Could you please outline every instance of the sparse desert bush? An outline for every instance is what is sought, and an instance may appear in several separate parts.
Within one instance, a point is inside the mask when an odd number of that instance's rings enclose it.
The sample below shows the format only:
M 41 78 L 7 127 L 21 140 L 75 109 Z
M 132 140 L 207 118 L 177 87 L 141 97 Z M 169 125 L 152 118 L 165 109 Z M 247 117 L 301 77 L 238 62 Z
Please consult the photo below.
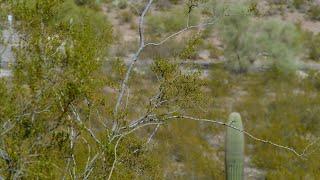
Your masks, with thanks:
M 173 4 L 177 4 L 182 1 L 180 0 L 168 0 Z
M 198 51 L 200 47 L 203 43 L 203 38 L 202 40 L 201 34 L 195 34 L 190 38 L 183 49 L 179 54 L 179 57 L 182 59 L 195 59 L 197 57 L 198 53 Z
M 160 37 L 168 33 L 177 31 L 183 28 L 187 25 L 187 15 L 183 8 L 174 8 L 167 11 L 169 12 L 163 13 L 156 13 L 147 17 L 146 30 L 147 35 L 153 37 Z M 199 18 L 197 14 L 193 12 L 193 16 L 192 14 L 190 20 L 190 25 L 195 24 Z
M 218 88 L 213 88 L 212 91 L 211 91 L 214 98 L 222 97 L 228 95 L 229 92 L 232 88 L 232 81 L 230 72 L 227 71 L 220 67 L 215 66 L 210 75 L 211 79 L 210 84 L 211 87 L 220 87 Z
M 100 0 L 74 0 L 77 5 L 82 6 L 86 6 L 94 9 L 98 9 L 99 8 Z
M 315 35 L 311 35 L 311 39 L 307 42 L 307 46 L 309 47 L 309 58 L 315 61 L 320 61 L 320 33 L 319 33 Z
M 165 10 L 171 8 L 173 4 L 169 1 L 171 0 L 156 0 L 156 4 L 155 5 L 157 9 L 161 10 Z
M 78 5 L 87 5 L 92 3 L 93 2 L 95 1 L 93 0 L 75 0 L 75 3 Z
M 183 50 L 183 46 L 180 45 L 186 43 L 186 41 L 184 40 L 170 40 L 165 46 L 153 47 L 151 46 L 146 48 L 144 52 L 140 55 L 142 59 L 147 58 L 161 57 L 166 58 L 174 57 L 178 57 L 182 50 Z
M 114 0 L 116 1 L 112 1 L 113 5 L 114 5 L 120 9 L 124 9 L 128 7 L 128 0 Z
M 314 4 L 316 5 L 312 5 L 309 9 L 308 14 L 311 19 L 316 20 L 320 20 L 320 5 Z
M 130 12 L 132 11 L 126 10 L 122 11 L 121 11 L 119 15 L 120 23 L 129 23 L 133 20 L 133 16 L 135 16 Z
M 270 3 L 278 5 L 283 5 L 288 3 L 288 0 L 268 0 L 269 2 Z
M 223 102 L 229 104 L 230 110 L 222 109 L 229 112 L 236 111 L 241 113 L 247 131 L 255 133 L 262 137 L 298 148 L 302 151 L 305 145 L 317 139 L 319 135 L 320 124 L 319 117 L 320 109 L 318 105 L 320 101 L 319 90 L 320 77 L 318 72 L 309 73 L 310 77 L 302 81 L 297 78 L 294 74 L 288 75 L 278 73 L 277 70 L 257 73 L 236 74 L 232 73 L 228 73 L 222 68 L 216 66 L 213 71 L 212 78 L 211 90 L 214 94 L 214 105 L 216 112 L 223 103 L 221 101 L 226 98 Z M 266 172 L 264 177 L 274 179 L 289 177 L 289 179 L 295 179 L 295 177 L 306 177 L 303 179 L 319 179 L 319 174 L 317 168 L 319 167 L 318 160 L 320 155 L 318 151 L 319 143 L 311 147 L 310 160 L 304 160 L 279 149 L 275 149 L 265 144 L 257 143 L 246 137 L 246 143 L 247 153 L 252 155 L 252 161 L 256 167 Z M 288 161 L 288 159 L 292 159 L 295 163 Z M 229 82 L 227 85 L 223 81 Z
M 214 59 L 221 57 L 219 56 L 223 56 L 224 55 L 223 50 L 222 50 L 218 48 L 214 45 L 210 44 L 208 47 L 209 53 L 210 51 L 210 57 L 212 58 L 216 58 Z
M 306 3 L 306 1 L 304 0 L 293 0 L 293 6 L 297 9 L 299 9 L 303 7 L 303 5 L 307 4 Z
M 283 72 L 291 71 L 297 68 L 297 61 L 301 54 L 302 48 L 301 35 L 297 28 L 293 25 L 280 20 L 275 19 L 254 21 L 250 16 L 242 15 L 225 17 L 220 25 L 220 32 L 223 40 L 226 46 L 224 55 L 225 54 L 227 61 L 226 65 L 232 70 L 238 72 L 246 72 L 251 65 L 260 58 L 264 57 L 265 58 Z M 241 7 L 237 6 L 233 11 L 235 13 L 242 14 L 246 11 L 246 7 Z

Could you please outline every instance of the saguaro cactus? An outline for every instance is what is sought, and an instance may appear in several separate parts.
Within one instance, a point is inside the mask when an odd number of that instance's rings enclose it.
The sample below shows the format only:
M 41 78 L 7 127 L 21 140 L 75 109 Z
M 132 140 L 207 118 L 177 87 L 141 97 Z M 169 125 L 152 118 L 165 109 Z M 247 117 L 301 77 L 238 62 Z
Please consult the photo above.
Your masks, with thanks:
M 227 131 L 225 140 L 226 140 L 225 158 L 226 174 L 226 179 L 229 180 L 243 180 L 244 165 L 244 136 L 243 132 L 239 131 L 243 129 L 243 127 L 240 114 L 238 113 L 231 113 L 229 117 L 228 124 L 229 125 L 233 127 L 227 127 Z

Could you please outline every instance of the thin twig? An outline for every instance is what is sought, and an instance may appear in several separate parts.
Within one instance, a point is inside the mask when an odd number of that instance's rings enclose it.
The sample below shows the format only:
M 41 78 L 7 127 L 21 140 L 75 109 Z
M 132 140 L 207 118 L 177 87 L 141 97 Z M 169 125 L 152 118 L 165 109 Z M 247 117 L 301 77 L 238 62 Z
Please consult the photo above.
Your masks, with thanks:
M 108 176 L 108 180 L 110 180 L 112 176 L 115 166 L 115 165 L 117 161 L 117 149 L 121 140 L 126 136 L 143 127 L 153 125 L 160 125 L 164 123 L 160 122 L 157 122 L 159 123 L 150 123 L 144 124 L 140 126 L 138 126 L 125 133 L 122 134 L 118 139 L 115 145 L 114 150 L 114 160 L 110 171 Z
M 166 118 L 169 119 L 187 119 L 197 121 L 214 123 L 220 125 L 232 128 L 239 131 L 244 133 L 247 136 L 256 141 L 258 141 L 264 143 L 269 144 L 278 148 L 287 150 L 293 153 L 299 157 L 305 159 L 304 156 L 305 152 L 313 143 L 308 145 L 302 153 L 298 153 L 294 148 L 276 143 L 273 142 L 269 140 L 259 138 L 246 131 L 242 129 L 240 129 L 223 122 L 214 120 L 197 118 L 195 117 L 187 116 L 181 115 L 183 116 L 173 116 Z
M 156 133 L 160 126 L 160 124 L 158 124 L 155 129 L 154 129 L 152 133 L 149 137 L 147 142 L 145 143 L 148 144 L 151 142 L 151 141 L 153 137 Z
M 168 36 L 159 42 L 151 42 L 146 44 L 145 47 L 150 46 L 159 46 L 163 44 L 169 40 L 189 30 L 194 29 L 205 27 L 210 25 L 214 25 L 220 18 L 218 18 L 214 20 L 209 22 L 198 24 L 199 25 L 188 26 Z

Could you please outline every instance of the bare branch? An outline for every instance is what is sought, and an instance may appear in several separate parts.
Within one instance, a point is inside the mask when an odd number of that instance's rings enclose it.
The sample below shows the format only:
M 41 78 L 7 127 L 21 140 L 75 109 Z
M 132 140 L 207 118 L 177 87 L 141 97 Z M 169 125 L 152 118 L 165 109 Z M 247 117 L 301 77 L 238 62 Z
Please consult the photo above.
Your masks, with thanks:
M 136 62 L 137 61 L 140 54 L 144 48 L 145 47 L 144 36 L 144 18 L 146 14 L 150 8 L 153 1 L 154 0 L 149 0 L 148 4 L 147 4 L 142 13 L 140 17 L 139 24 L 139 32 L 140 46 L 138 50 L 135 54 L 131 60 L 131 63 L 126 73 L 126 75 L 123 81 L 120 89 L 120 93 L 118 97 L 114 112 L 116 114 L 118 113 L 118 109 L 121 103 L 124 93 L 125 90 L 131 73 Z
M 306 155 L 307 152 L 310 147 L 315 145 L 320 139 L 318 136 L 316 139 L 306 146 L 307 147 L 303 150 L 302 155 Z
M 117 141 L 114 148 L 114 160 L 110 171 L 108 176 L 108 180 L 110 180 L 112 176 L 115 166 L 115 165 L 117 161 L 117 149 L 121 140 L 126 136 L 143 127 L 149 126 L 152 125 L 160 125 L 164 123 L 160 122 L 157 123 L 147 123 L 140 126 L 138 126 L 125 133 L 121 134 Z
M 158 124 L 155 129 L 154 129 L 152 133 L 149 137 L 147 142 L 145 143 L 148 144 L 151 142 L 151 141 L 153 137 L 156 133 L 160 126 L 160 124 Z
M 77 121 L 90 135 L 95 141 L 97 143 L 100 145 L 101 145 L 101 141 L 97 138 L 92 130 L 85 125 L 81 119 L 81 118 L 74 105 L 71 102 L 71 109 Z
M 194 29 L 200 28 L 211 25 L 213 25 L 221 18 L 218 18 L 214 20 L 209 22 L 198 24 L 199 25 L 188 26 L 184 28 L 179 31 L 172 34 L 168 36 L 159 42 L 151 42 L 146 44 L 145 47 L 150 46 L 159 46 L 163 44 L 169 40 L 189 30 Z
M 315 143 L 316 142 L 314 142 L 310 144 L 304 149 L 302 153 L 298 153 L 294 148 L 287 146 L 275 143 L 269 140 L 259 138 L 246 131 L 242 129 L 239 129 L 233 126 L 231 126 L 223 122 L 214 120 L 197 118 L 195 117 L 187 116 L 181 115 L 183 116 L 173 116 L 166 118 L 169 119 L 185 119 L 197 121 L 214 123 L 220 125 L 232 128 L 239 131 L 244 133 L 247 136 L 256 141 L 264 143 L 269 144 L 278 148 L 290 151 L 296 155 L 301 158 L 306 159 L 305 156 L 304 158 L 305 153 L 310 146 Z

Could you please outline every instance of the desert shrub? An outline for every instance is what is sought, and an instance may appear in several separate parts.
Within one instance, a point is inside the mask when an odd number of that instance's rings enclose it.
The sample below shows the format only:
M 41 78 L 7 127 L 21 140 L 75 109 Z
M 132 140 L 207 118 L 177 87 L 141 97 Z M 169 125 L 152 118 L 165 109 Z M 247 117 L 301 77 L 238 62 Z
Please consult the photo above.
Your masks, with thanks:
M 128 1 L 126 0 L 114 0 L 116 1 L 112 1 L 113 5 L 114 5 L 120 9 L 124 9 L 128 7 Z
M 177 4 L 182 1 L 180 0 L 168 0 L 173 4 Z
M 215 15 L 216 12 L 217 14 L 217 10 L 219 6 L 222 6 L 215 0 L 206 0 L 208 1 L 204 1 L 204 2 L 199 4 L 199 8 L 200 8 L 202 14 L 210 16 Z
M 267 0 L 270 2 L 268 3 L 279 5 L 283 5 L 288 3 L 288 1 L 286 0 Z
M 311 19 L 316 20 L 320 20 L 320 5 L 312 5 L 309 9 L 308 14 Z
M 119 15 L 120 21 L 120 23 L 129 23 L 131 22 L 133 18 L 133 14 L 130 12 L 132 11 L 126 10 L 122 11 L 121 11 Z
M 155 0 L 155 5 L 157 9 L 161 10 L 165 10 L 171 8 L 172 6 L 172 2 L 171 4 L 170 0 L 157 0 L 156 2 Z
M 230 10 L 233 13 L 241 14 L 238 16 L 232 16 L 223 18 L 221 25 L 219 27 L 219 32 L 222 36 L 222 39 L 226 45 L 225 54 L 227 56 L 229 68 L 236 71 L 246 71 L 246 69 L 249 65 L 249 58 L 252 59 L 252 57 L 247 57 L 253 55 L 248 52 L 251 52 L 251 48 L 252 44 L 244 43 L 241 36 L 245 33 L 250 25 L 250 17 L 243 15 L 246 11 L 246 7 L 240 6 L 236 6 L 232 6 Z
M 222 36 L 222 39 L 226 45 L 225 52 L 226 60 L 227 58 L 226 66 L 230 69 L 237 72 L 246 72 L 250 66 L 260 58 L 264 56 L 274 65 L 280 70 L 284 72 L 293 70 L 297 68 L 297 61 L 301 53 L 301 34 L 294 25 L 278 20 L 274 19 L 254 21 L 248 16 L 244 15 L 237 16 L 225 17 L 220 25 L 220 32 Z M 238 6 L 231 10 L 232 12 L 242 14 L 246 11 L 246 7 L 240 7 Z
M 210 43 L 210 45 L 209 43 L 206 47 L 209 51 L 210 53 L 210 57 L 212 58 L 216 58 L 214 59 L 221 57 L 219 56 L 223 56 L 223 50 L 219 49 L 216 45 Z
M 307 144 L 317 139 L 319 135 L 319 118 L 317 115 L 320 111 L 318 104 L 320 100 L 318 93 L 319 89 L 319 72 L 310 72 L 308 78 L 301 80 L 293 74 L 289 75 L 278 73 L 277 70 L 264 72 L 254 73 L 238 74 L 230 73 L 218 67 L 214 67 L 211 80 L 211 90 L 214 96 L 214 105 L 216 112 L 222 104 L 229 104 L 229 110 L 225 107 L 224 111 L 236 111 L 240 112 L 243 117 L 246 130 L 260 137 L 296 148 L 302 152 Z M 280 177 L 294 179 L 297 177 L 304 179 L 315 179 L 319 178 L 318 167 L 319 152 L 315 149 L 319 149 L 319 143 L 315 143 L 310 150 L 307 157 L 313 160 L 304 160 L 291 153 L 273 147 L 265 144 L 253 141 L 247 137 L 247 155 L 252 157 L 252 161 L 255 166 L 265 172 L 265 178 L 276 179 Z M 287 159 L 291 159 L 296 163 L 288 162 Z M 222 110 L 218 113 L 224 114 Z M 271 156 L 275 158 L 268 158 Z
M 80 6 L 85 6 L 89 7 L 93 9 L 99 9 L 99 5 L 101 0 L 73 0 L 76 2 L 74 3 Z
M 161 129 L 157 135 L 157 138 L 161 143 L 154 149 L 155 153 L 164 158 L 161 159 L 162 165 L 165 172 L 165 179 L 188 179 L 192 178 L 201 179 L 224 179 L 223 160 L 222 161 L 218 155 L 222 151 L 223 143 L 220 148 L 210 146 L 207 141 L 214 140 L 214 137 L 210 136 L 211 134 L 215 135 L 217 131 L 204 127 L 197 123 L 188 121 L 184 121 L 182 124 L 178 122 L 173 122 L 167 126 L 168 130 Z M 197 146 L 193 145 L 197 144 Z
M 187 21 L 187 15 L 183 8 L 174 8 L 167 11 L 169 12 L 163 13 L 156 13 L 147 17 L 146 28 L 146 34 L 151 37 L 160 37 L 168 33 L 177 31 L 185 27 L 186 27 Z M 199 18 L 197 14 L 195 13 L 191 16 L 190 21 L 190 25 L 195 24 Z
M 112 31 L 111 26 L 105 16 L 85 6 L 79 7 L 71 0 L 62 1 L 58 0 L 48 1 L 36 0 L 32 1 L 26 0 L 10 1 L 10 9 L 19 23 L 15 23 L 15 28 L 24 39 L 20 39 L 19 45 L 14 50 L 16 61 L 13 67 L 14 74 L 11 79 L 0 79 L 0 129 L 1 133 L 0 146 L 1 156 L 0 160 L 1 178 L 11 179 L 14 177 L 20 179 L 53 179 L 79 177 L 84 177 L 83 173 L 87 160 L 103 148 L 104 155 L 99 157 L 95 163 L 97 168 L 93 170 L 91 175 L 98 179 L 105 179 L 113 162 L 114 144 L 104 143 L 107 136 L 104 128 L 99 128 L 99 123 L 95 112 L 99 112 L 105 116 L 110 112 L 112 99 L 103 93 L 102 88 L 111 81 L 107 74 L 103 73 L 101 66 L 108 53 L 108 48 L 112 40 Z M 119 147 L 119 156 L 123 160 L 117 169 L 119 174 L 115 173 L 119 179 L 134 178 L 144 171 L 152 172 L 152 174 L 144 173 L 153 179 L 159 179 L 154 171 L 159 171 L 154 164 L 155 159 L 148 159 L 148 155 L 133 153 L 137 148 L 141 147 L 143 142 L 132 136 L 130 141 L 124 141 Z M 83 126 L 97 127 L 92 131 L 97 131 L 96 136 L 101 139 L 101 146 L 96 144 Z M 75 147 L 70 146 L 71 140 L 70 136 L 74 131 L 84 139 L 75 137 L 74 141 Z M 64 173 L 59 169 L 68 169 L 72 167 L 78 166 L 72 174 Z M 72 110 L 78 112 L 83 124 L 79 123 L 72 114 Z M 10 158 L 6 161 L 2 157 L 3 151 Z M 74 157 L 74 163 L 70 163 L 71 153 Z M 3 134 L 9 126 L 11 130 Z
M 248 94 L 238 106 L 249 121 L 247 126 L 251 131 L 255 131 L 262 136 L 278 142 L 280 136 L 282 142 L 301 149 L 315 136 L 317 136 L 318 126 L 318 118 L 315 114 L 319 113 L 319 109 L 316 104 L 319 102 L 319 97 L 315 97 L 311 94 L 318 92 L 309 80 L 299 81 L 293 76 L 274 79 L 269 77 L 274 77 L 273 72 L 269 72 L 263 76 L 260 76 L 258 81 L 248 89 Z M 312 178 L 318 176 L 314 169 L 318 168 L 314 161 L 304 161 L 296 157 L 292 154 L 282 151 L 278 151 L 269 146 L 261 144 L 255 144 L 254 153 L 254 163 L 263 169 L 267 170 L 266 178 L 272 178 L 277 177 L 283 177 L 287 176 L 291 178 L 298 177 L 305 177 L 308 173 Z M 287 162 L 287 158 L 293 158 L 299 165 L 298 167 L 292 164 Z M 273 154 L 274 158 L 270 159 L 262 155 L 266 153 Z M 314 158 L 318 157 L 318 152 L 311 155 Z M 252 93 L 257 87 L 262 90 Z M 308 132 L 311 139 L 304 137 Z M 301 109 L 309 109 L 308 113 Z M 316 146 L 312 148 L 317 148 L 317 144 Z M 262 80 L 264 82 L 258 82 Z
M 306 0 L 293 0 L 293 6 L 297 9 L 298 9 L 302 8 L 303 4 L 304 6 L 306 2 L 304 1 Z
M 156 47 L 152 46 L 147 47 L 143 53 L 142 51 L 141 58 L 149 58 L 160 57 L 167 58 L 178 57 L 184 47 L 180 45 L 186 43 L 186 40 L 171 40 L 167 42 L 166 45 Z
M 201 34 L 195 34 L 189 39 L 185 46 L 179 54 L 179 57 L 182 59 L 195 59 L 198 54 L 198 50 L 201 44 L 202 46 L 203 42 L 203 38 L 202 40 Z
M 230 72 L 229 72 L 224 69 L 220 67 L 217 67 L 215 66 L 210 75 L 211 79 L 210 84 L 210 86 L 214 87 L 218 87 L 219 88 L 214 88 L 212 89 L 212 93 L 214 98 L 224 96 L 228 94 L 228 93 L 232 88 L 231 86 L 232 84 Z
M 75 0 L 75 3 L 78 5 L 88 5 L 94 2 L 94 0 Z
M 305 43 L 307 43 L 307 47 L 309 47 L 309 58 L 315 61 L 320 61 L 320 33 L 319 33 L 315 35 L 311 34 L 310 36 L 311 36 L 308 42 Z

